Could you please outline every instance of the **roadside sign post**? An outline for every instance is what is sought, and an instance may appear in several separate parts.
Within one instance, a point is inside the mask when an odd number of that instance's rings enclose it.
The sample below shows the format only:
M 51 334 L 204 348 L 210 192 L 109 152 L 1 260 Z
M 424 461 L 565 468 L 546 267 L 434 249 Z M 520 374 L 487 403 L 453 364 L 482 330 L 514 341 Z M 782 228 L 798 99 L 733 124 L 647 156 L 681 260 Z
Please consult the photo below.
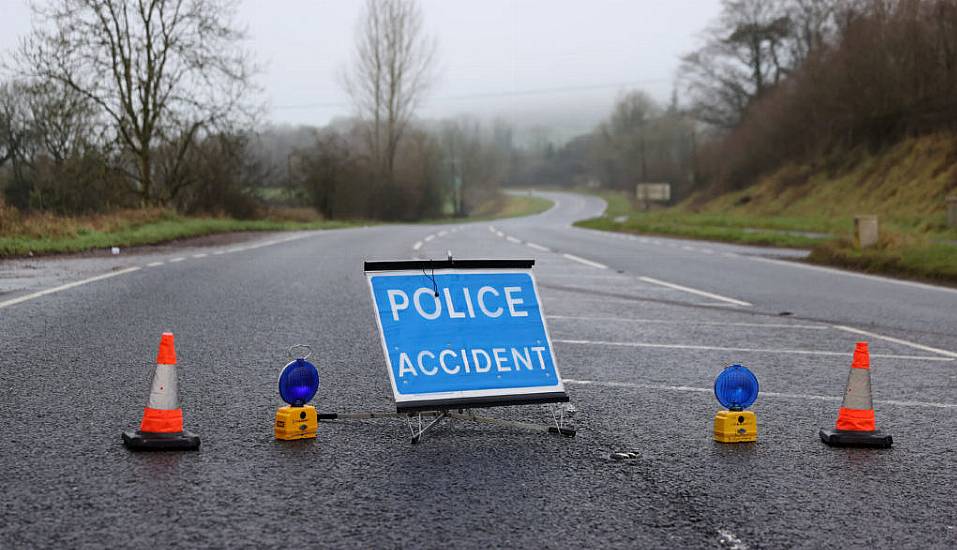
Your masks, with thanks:
M 518 423 L 476 416 L 466 409 L 486 407 L 568 402 L 568 398 L 556 364 L 532 270 L 534 260 L 450 260 L 424 261 L 366 262 L 365 269 L 398 416 L 404 415 L 409 419 L 413 443 L 443 420 L 454 418 L 533 429 L 574 436 L 574 430 L 565 426 L 562 415 L 552 427 Z M 435 416 L 431 422 L 422 427 L 422 416 Z M 410 421 L 417 416 L 419 424 L 417 430 Z

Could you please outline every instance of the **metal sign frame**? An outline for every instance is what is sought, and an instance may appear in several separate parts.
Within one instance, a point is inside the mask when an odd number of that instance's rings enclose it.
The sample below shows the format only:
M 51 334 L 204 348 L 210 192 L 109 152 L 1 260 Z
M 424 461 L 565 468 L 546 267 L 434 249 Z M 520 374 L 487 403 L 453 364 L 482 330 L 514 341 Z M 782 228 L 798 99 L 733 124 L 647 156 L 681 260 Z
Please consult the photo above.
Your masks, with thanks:
M 384 261 L 365 262 L 364 269 L 372 298 L 372 304 L 383 352 L 398 413 L 534 404 L 568 402 L 568 398 L 558 367 L 544 314 L 541 310 L 541 301 L 534 275 L 530 270 L 534 265 L 534 260 L 456 260 L 450 259 L 437 261 L 426 260 Z M 504 273 L 522 273 L 530 277 L 548 346 L 548 351 L 558 383 L 553 386 L 468 390 L 433 393 L 431 398 L 423 398 L 423 393 L 404 396 L 398 392 L 393 367 L 386 341 L 372 279 L 377 276 L 408 276 L 410 271 L 421 274 L 422 270 L 437 275 L 469 272 L 479 270 L 492 270 Z

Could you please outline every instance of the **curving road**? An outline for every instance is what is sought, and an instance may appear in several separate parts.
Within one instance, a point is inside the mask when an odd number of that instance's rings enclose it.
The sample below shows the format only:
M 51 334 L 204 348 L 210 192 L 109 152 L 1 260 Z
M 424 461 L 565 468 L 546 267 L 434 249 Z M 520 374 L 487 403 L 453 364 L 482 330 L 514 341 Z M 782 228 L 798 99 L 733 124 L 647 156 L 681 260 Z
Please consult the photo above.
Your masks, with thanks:
M 800 253 L 653 237 L 614 235 L 570 227 L 572 221 L 600 213 L 605 205 L 598 198 L 549 193 L 557 207 L 539 216 L 473 224 L 391 226 L 263 236 L 242 242 L 101 258 L 73 258 L 0 263 L 0 273 L 11 273 L 0 297 L 0 548 L 174 546 L 383 548 L 596 547 L 952 547 L 957 544 L 957 512 L 952 497 L 957 475 L 957 291 L 807 266 L 788 259 Z M 449 250 L 456 257 L 536 258 L 535 270 L 580 434 L 574 440 L 460 422 L 411 447 L 406 424 L 391 419 L 322 424 L 317 441 L 282 443 L 272 439 L 272 417 L 280 403 L 274 384 L 289 344 L 312 344 L 323 381 L 317 401 L 323 410 L 389 410 L 392 402 L 362 267 L 363 259 L 444 258 Z M 187 427 L 204 438 L 199 453 L 134 455 L 121 447 L 119 433 L 138 424 L 160 333 L 176 332 L 180 389 Z M 818 427 L 834 423 L 855 340 L 870 341 L 878 425 L 896 438 L 893 450 L 832 450 L 817 440 Z M 718 406 L 709 390 L 716 374 L 733 361 L 755 370 L 763 392 L 755 406 L 761 435 L 755 445 L 722 446 L 711 441 L 711 421 Z M 498 417 L 542 421 L 550 414 L 543 406 L 489 410 Z M 635 450 L 637 459 L 617 461 L 610 454 Z

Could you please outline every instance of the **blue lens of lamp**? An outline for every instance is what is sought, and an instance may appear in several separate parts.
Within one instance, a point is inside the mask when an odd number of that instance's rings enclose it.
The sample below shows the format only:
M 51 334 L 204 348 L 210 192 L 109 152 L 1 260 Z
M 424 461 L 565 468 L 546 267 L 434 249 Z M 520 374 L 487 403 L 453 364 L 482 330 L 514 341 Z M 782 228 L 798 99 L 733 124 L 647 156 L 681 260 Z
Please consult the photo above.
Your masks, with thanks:
M 724 369 L 715 380 L 714 392 L 717 399 L 725 408 L 741 410 L 746 408 L 753 404 L 758 396 L 759 386 L 756 376 L 749 370 L 740 364 L 734 364 Z
M 279 375 L 279 392 L 282 400 L 292 406 L 302 406 L 312 399 L 318 390 L 320 382 L 317 368 L 311 363 L 302 358 L 298 358 L 285 366 Z

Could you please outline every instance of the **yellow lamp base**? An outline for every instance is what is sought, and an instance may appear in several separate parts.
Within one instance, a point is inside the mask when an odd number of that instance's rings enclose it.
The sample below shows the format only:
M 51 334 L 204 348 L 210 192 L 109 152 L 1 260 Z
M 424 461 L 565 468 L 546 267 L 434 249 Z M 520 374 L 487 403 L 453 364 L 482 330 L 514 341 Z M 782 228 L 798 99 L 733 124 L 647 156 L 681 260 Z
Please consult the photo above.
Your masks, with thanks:
M 280 440 L 294 440 L 312 438 L 316 438 L 318 429 L 317 412 L 314 406 L 306 405 L 301 407 L 284 406 L 277 410 L 275 425 L 275 437 Z
M 730 443 L 753 442 L 757 441 L 757 426 L 756 415 L 751 411 L 737 411 L 722 410 L 717 413 L 714 422 L 714 440 L 723 443 Z

